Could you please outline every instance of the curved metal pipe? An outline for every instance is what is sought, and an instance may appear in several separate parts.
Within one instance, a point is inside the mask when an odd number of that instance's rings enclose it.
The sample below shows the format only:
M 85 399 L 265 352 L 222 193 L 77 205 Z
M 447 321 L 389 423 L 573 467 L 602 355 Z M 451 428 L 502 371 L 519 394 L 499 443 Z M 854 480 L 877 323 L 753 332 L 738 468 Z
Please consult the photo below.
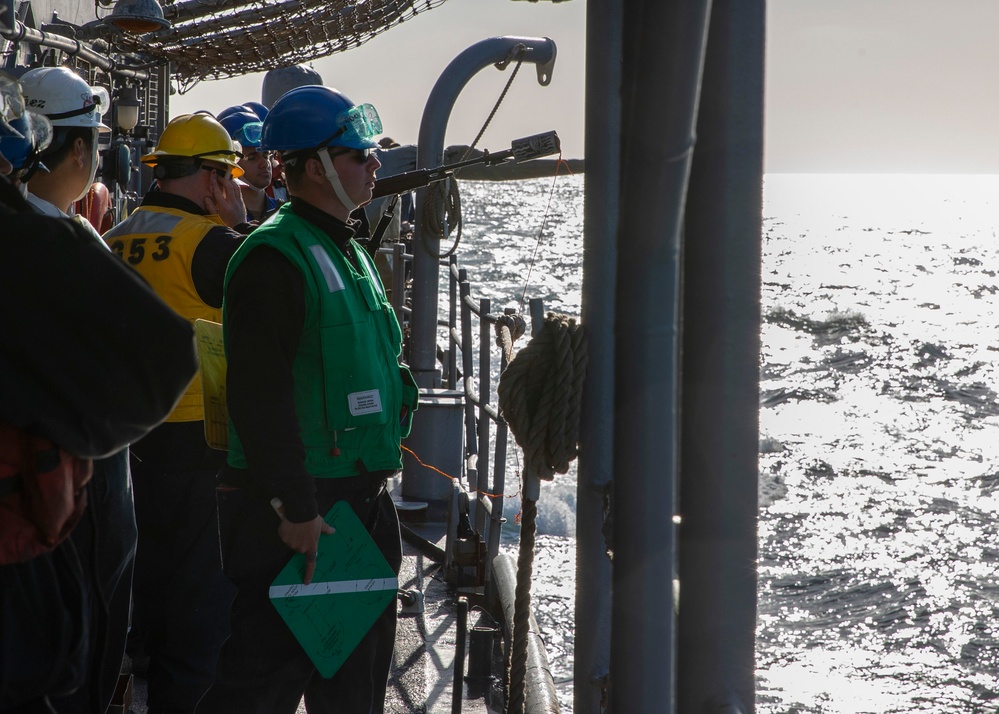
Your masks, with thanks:
M 527 677 L 524 714 L 556 714 L 560 711 L 555 689 L 554 679 L 550 671 L 547 655 L 535 617 L 532 611 L 529 616 L 529 630 L 527 660 Z M 507 633 L 513 633 L 513 624 L 517 578 L 517 565 L 513 558 L 502 553 L 493 560 L 493 576 L 498 600 L 503 612 Z
M 517 59 L 518 46 L 523 46 L 524 61 L 538 65 L 539 83 L 549 83 L 556 55 L 556 46 L 552 39 L 508 36 L 485 39 L 467 48 L 450 63 L 440 76 L 428 98 L 421 122 L 418 139 L 417 169 L 437 167 L 443 163 L 444 135 L 450 115 L 459 94 L 469 80 L 483 68 Z M 417 191 L 413 281 L 413 314 L 411 323 L 413 339 L 411 347 L 410 364 L 418 385 L 425 388 L 440 387 L 440 375 L 436 366 L 436 351 L 439 274 L 439 236 L 429 236 L 423 228 L 424 201 L 427 189 Z
M 25 42 L 55 48 L 65 52 L 72 56 L 77 56 L 108 73 L 124 77 L 144 80 L 150 78 L 147 71 L 118 66 L 112 59 L 98 53 L 87 45 L 77 40 L 64 36 L 38 30 L 28 27 L 19 21 L 14 19 L 11 29 L 0 29 L 0 37 L 16 43 Z

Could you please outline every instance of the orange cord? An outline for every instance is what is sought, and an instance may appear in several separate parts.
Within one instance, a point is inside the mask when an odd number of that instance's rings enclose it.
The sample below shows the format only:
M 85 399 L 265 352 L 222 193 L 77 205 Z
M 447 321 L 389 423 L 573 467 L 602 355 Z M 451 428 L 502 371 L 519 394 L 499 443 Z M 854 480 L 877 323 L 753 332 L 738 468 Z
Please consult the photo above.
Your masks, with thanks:
M 433 471 L 455 482 L 459 482 L 457 478 L 450 475 L 434 466 L 427 464 L 413 451 L 404 445 L 400 447 L 412 456 L 420 465 Z M 512 495 L 490 493 L 483 491 L 477 490 L 473 492 L 495 498 L 509 498 L 520 495 L 520 491 Z M 516 520 L 519 524 L 519 513 Z

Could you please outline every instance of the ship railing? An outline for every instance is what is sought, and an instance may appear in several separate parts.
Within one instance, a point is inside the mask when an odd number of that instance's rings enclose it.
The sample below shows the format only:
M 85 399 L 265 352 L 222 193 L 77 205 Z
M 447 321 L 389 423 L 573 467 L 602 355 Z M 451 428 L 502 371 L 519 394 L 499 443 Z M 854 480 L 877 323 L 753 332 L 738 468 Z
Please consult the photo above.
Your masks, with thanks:
M 515 559 L 505 555 L 498 558 L 502 529 L 509 429 L 505 419 L 492 404 L 492 345 L 501 342 L 492 336 L 515 310 L 504 309 L 502 313 L 493 313 L 490 299 L 473 297 L 466 270 L 458 267 L 456 256 L 451 255 L 449 263 L 449 312 L 448 321 L 449 347 L 445 355 L 445 373 L 451 389 L 456 389 L 459 382 L 457 351 L 461 353 L 461 381 L 465 397 L 466 472 L 468 477 L 469 517 L 475 531 L 483 535 L 486 552 L 479 562 L 484 580 L 485 603 L 497 604 L 504 623 L 507 662 L 511 654 L 517 578 Z M 535 635 L 528 642 L 528 669 L 549 675 L 529 677 L 526 686 L 525 714 L 558 711 L 558 705 L 543 643 Z M 544 301 L 536 298 L 529 301 L 531 334 L 535 336 L 544 324 Z M 488 671 L 488 663 L 482 655 L 475 656 L 469 648 L 469 673 Z M 510 356 L 504 346 L 499 346 L 499 375 L 505 371 Z M 472 316 L 478 317 L 478 363 L 475 365 Z M 533 614 L 528 612 L 532 632 L 539 632 Z M 491 484 L 489 476 L 489 458 L 491 452 L 493 459 Z M 458 663 L 462 657 L 456 657 L 456 682 L 459 677 Z M 492 628 L 480 627 L 478 633 L 488 633 Z M 490 444 L 491 426 L 495 433 L 495 440 Z
M 405 304 L 405 288 L 406 276 L 409 270 L 406 264 L 412 262 L 413 258 L 412 254 L 406 252 L 406 243 L 397 242 L 379 248 L 378 253 L 385 256 L 389 261 L 391 271 L 390 294 L 390 301 L 400 326 L 405 324 L 412 312 L 411 308 Z M 395 266 L 404 266 L 401 270 L 395 269 Z
M 503 373 L 510 357 L 493 336 L 498 327 L 514 310 L 493 311 L 491 299 L 474 297 L 467 270 L 460 267 L 454 254 L 448 260 L 448 317 L 436 323 L 448 335 L 446 348 L 437 352 L 442 366 L 441 385 L 452 394 L 461 396 L 463 456 L 461 474 L 448 474 L 452 479 L 445 547 L 440 555 L 447 579 L 456 587 L 464 609 L 459 608 L 458 623 L 459 634 L 455 663 L 455 682 L 464 681 L 464 638 L 469 600 L 481 603 L 497 616 L 487 625 L 472 629 L 488 643 L 501 621 L 508 648 L 511 635 L 517 570 L 510 556 L 499 557 L 504 516 L 509 430 L 495 400 L 494 375 Z M 549 711 L 548 703 L 556 701 L 550 677 L 528 682 L 529 712 Z M 392 269 L 391 302 L 401 323 L 411 314 L 405 300 L 405 270 Z M 491 647 L 468 647 L 468 681 L 478 680 L 484 671 L 488 676 Z M 531 334 L 536 334 L 544 323 L 544 306 L 541 298 L 529 301 Z M 381 252 L 392 257 L 393 269 L 412 259 L 402 243 L 381 248 Z M 547 671 L 547 658 L 539 642 L 528 644 L 531 667 Z M 473 534 L 462 533 L 458 523 L 466 513 Z M 455 689 L 454 701 L 461 702 L 460 689 Z
M 444 372 L 449 388 L 464 392 L 465 466 L 469 499 L 469 519 L 474 530 L 482 536 L 486 551 L 481 565 L 487 598 L 492 598 L 492 562 L 499 552 L 502 531 L 509 435 L 507 423 L 493 403 L 493 334 L 504 315 L 513 314 L 513 309 L 493 313 L 491 299 L 473 297 L 466 269 L 459 267 L 456 256 L 449 257 L 449 312 L 447 322 L 443 325 L 448 331 L 448 348 L 444 355 Z M 543 301 L 534 298 L 531 302 L 532 322 L 538 326 L 543 323 Z M 499 349 L 499 375 L 506 369 L 509 356 L 505 350 Z M 477 361 L 474 340 L 473 316 L 478 319 L 478 338 Z
M 446 320 L 438 320 L 438 326 L 447 330 L 447 348 L 441 352 L 442 386 L 463 396 L 463 474 L 449 474 L 455 481 L 444 557 L 446 569 L 457 585 L 469 585 L 468 578 L 473 577 L 477 585 L 485 585 L 487 598 L 493 595 L 490 589 L 491 571 L 490 564 L 499 552 L 504 515 L 504 495 L 506 484 L 509 430 L 495 403 L 493 333 L 503 316 L 513 313 L 511 309 L 493 313 L 491 299 L 474 297 L 466 269 L 459 267 L 457 256 L 453 255 L 448 258 L 448 314 Z M 406 303 L 406 270 L 394 269 L 413 260 L 404 243 L 395 243 L 381 247 L 378 251 L 392 261 L 390 301 L 401 325 L 408 321 L 412 309 Z M 457 520 L 463 512 L 468 512 L 469 524 L 481 539 L 485 553 L 467 553 L 468 543 L 460 543 Z M 540 327 L 544 319 L 543 300 L 533 298 L 530 302 L 531 323 Z M 505 350 L 497 347 L 499 375 L 506 369 L 508 356 Z M 474 559 L 476 574 L 469 577 L 463 570 L 469 559 Z

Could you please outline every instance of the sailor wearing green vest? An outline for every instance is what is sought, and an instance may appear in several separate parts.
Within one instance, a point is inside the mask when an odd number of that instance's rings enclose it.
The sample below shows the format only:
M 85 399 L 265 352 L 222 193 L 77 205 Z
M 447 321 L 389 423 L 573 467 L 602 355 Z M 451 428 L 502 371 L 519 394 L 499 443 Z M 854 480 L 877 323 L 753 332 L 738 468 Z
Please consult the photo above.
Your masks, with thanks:
M 215 684 L 199 705 L 198 712 L 294 713 L 304 694 L 307 712 L 382 712 L 395 635 L 396 608 L 394 599 L 341 668 L 328 680 L 321 677 L 267 597 L 270 584 L 295 552 L 306 553 L 305 584 L 310 582 L 321 533 L 330 531 L 322 518 L 336 501 L 347 500 L 396 573 L 402 560 L 398 518 L 384 479 L 401 468 L 401 438 L 408 433 L 418 393 L 408 369 L 400 365 L 401 331 L 372 261 L 355 240 L 351 212 L 370 200 L 379 163 L 370 151 L 381 126 L 373 106 L 355 104 L 333 88 L 308 86 L 290 91 L 274 104 L 263 123 L 260 150 L 281 152 L 291 199 L 264 225 L 252 234 L 234 255 L 226 273 L 223 326 L 228 367 L 226 390 L 230 421 L 228 466 L 219 475 L 218 506 L 224 571 L 239 589 L 231 611 L 232 634 L 221 651 Z M 271 499 L 281 499 L 281 515 L 272 510 Z

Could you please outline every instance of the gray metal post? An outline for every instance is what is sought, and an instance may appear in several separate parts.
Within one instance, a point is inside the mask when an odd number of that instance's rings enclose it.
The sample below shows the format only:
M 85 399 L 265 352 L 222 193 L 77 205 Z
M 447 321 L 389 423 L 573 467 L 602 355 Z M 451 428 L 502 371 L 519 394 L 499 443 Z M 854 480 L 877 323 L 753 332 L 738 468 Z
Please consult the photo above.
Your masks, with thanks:
M 614 414 L 614 555 L 611 654 L 611 707 L 615 714 L 667 714 L 676 711 L 676 628 L 672 599 L 672 577 L 676 563 L 676 538 L 671 516 L 675 513 L 679 422 L 679 281 L 681 233 L 711 0 L 680 2 L 625 2 L 623 30 L 621 153 L 615 322 L 616 332 Z
M 479 377 L 478 456 L 477 464 L 478 484 L 478 492 L 473 494 L 474 509 L 470 516 L 473 526 L 480 534 L 484 533 L 486 515 L 478 502 L 480 492 L 488 492 L 490 467 L 489 460 L 491 452 L 489 445 L 490 427 L 491 422 L 485 406 L 490 403 L 491 381 L 491 324 L 487 319 L 491 306 L 490 299 L 479 299 L 479 362 L 480 370 Z
M 449 331 L 454 331 L 458 325 L 458 277 L 454 274 L 457 269 L 457 255 L 451 255 L 449 262 Z M 449 339 L 448 344 L 448 361 L 447 368 L 448 372 L 447 381 L 448 388 L 453 390 L 464 389 L 457 385 L 457 351 L 458 347 L 454 339 Z
M 470 306 L 467 301 L 470 295 L 470 286 L 466 279 L 466 274 L 464 268 L 460 272 L 460 313 L 462 344 L 461 348 L 462 356 L 462 381 L 459 389 L 466 394 L 465 385 L 473 378 L 474 370 L 474 362 L 471 318 L 472 314 Z M 464 405 L 466 450 L 471 454 L 478 454 L 478 443 L 475 426 L 475 405 L 471 400 L 465 399 Z M 470 491 L 478 488 L 478 482 L 470 479 L 468 486 Z
M 576 569 L 575 622 L 587 624 L 576 628 L 574 646 L 573 711 L 577 714 L 604 714 L 610 668 L 611 568 L 604 532 L 605 496 L 613 477 L 614 327 L 618 208 L 617 201 L 607 198 L 619 196 L 620 158 L 617 148 L 621 137 L 620 105 L 621 65 L 610 59 L 622 57 L 622 3 L 589 0 L 586 9 L 586 108 L 583 279 L 581 319 L 586 331 L 588 360 L 581 416 L 576 509 Z
M 405 254 L 405 244 L 401 243 L 396 243 L 392 245 L 392 275 L 391 279 L 392 291 L 392 304 L 398 321 L 401 327 L 404 323 L 404 318 L 403 307 L 405 303 L 405 278 L 406 268 L 404 256 Z
M 538 81 L 544 85 L 549 83 L 556 54 L 555 42 L 546 38 L 510 37 L 495 37 L 477 42 L 457 56 L 442 73 L 430 94 L 422 117 L 418 141 L 417 168 L 432 168 L 442 164 L 445 132 L 450 114 L 460 91 L 478 71 L 490 65 L 517 60 L 518 54 L 525 62 L 537 65 Z M 413 305 L 409 362 L 418 386 L 423 390 L 437 388 L 442 383 L 436 356 L 437 343 L 440 236 L 432 235 L 424 228 L 425 200 L 427 189 L 417 191 L 413 253 Z M 404 460 L 403 491 L 408 497 L 422 499 L 425 489 L 414 460 Z M 441 438 L 433 429 L 414 429 L 406 444 L 417 454 L 434 453 L 434 442 Z
M 678 709 L 685 712 L 720 711 L 751 713 L 755 706 L 754 676 L 755 664 L 759 377 L 765 0 L 714 0 L 713 4 L 697 128 L 698 144 L 691 173 L 685 227 L 680 510 L 680 604 L 678 620 Z
M 430 94 L 422 117 L 418 140 L 417 168 L 432 168 L 443 164 L 444 137 L 450 113 L 461 90 L 473 76 L 485 67 L 514 59 L 512 52 L 519 44 L 525 47 L 524 62 L 539 65 L 539 81 L 548 84 L 556 53 L 555 43 L 547 38 L 513 37 L 495 37 L 480 41 L 459 54 L 442 73 Z M 429 388 L 440 386 L 440 374 L 436 364 L 440 237 L 432 235 L 423 227 L 425 208 L 424 204 L 427 188 L 417 191 L 414 241 L 412 339 L 410 355 L 410 365 L 419 386 Z

